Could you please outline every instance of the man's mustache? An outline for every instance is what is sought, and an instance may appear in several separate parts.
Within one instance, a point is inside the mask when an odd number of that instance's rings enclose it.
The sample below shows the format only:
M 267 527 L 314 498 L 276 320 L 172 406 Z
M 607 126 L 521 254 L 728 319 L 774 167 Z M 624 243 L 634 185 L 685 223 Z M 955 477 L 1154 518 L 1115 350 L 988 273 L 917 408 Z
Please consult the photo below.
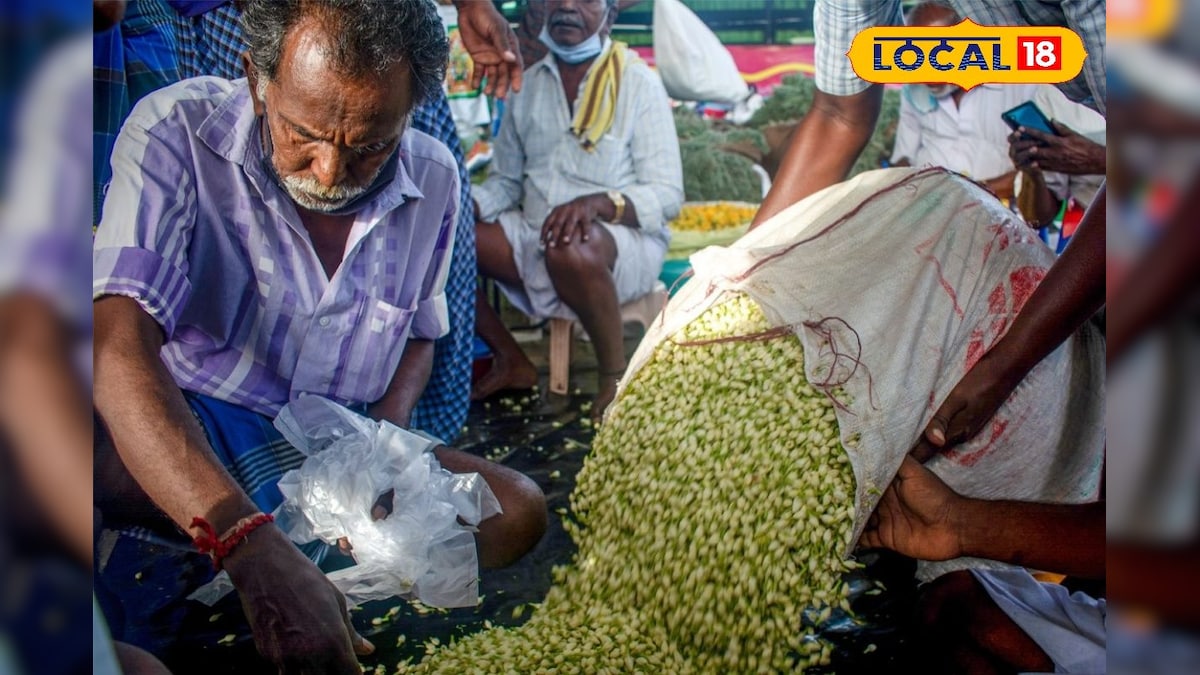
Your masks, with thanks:
M 551 26 L 568 26 L 580 28 L 584 27 L 582 19 L 576 13 L 563 10 L 559 10 L 552 14 L 549 21 Z

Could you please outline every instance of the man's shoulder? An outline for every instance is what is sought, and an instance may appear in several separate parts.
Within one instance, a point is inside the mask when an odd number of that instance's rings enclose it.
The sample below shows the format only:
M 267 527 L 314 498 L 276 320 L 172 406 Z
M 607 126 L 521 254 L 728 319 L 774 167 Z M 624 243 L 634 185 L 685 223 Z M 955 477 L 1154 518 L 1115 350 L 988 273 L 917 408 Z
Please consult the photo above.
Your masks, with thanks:
M 631 58 L 627 64 L 623 74 L 626 83 L 631 83 L 637 85 L 639 89 L 645 88 L 654 89 L 664 89 L 660 76 L 644 61 L 639 58 Z
M 130 120 L 136 120 L 148 127 L 165 119 L 174 118 L 198 126 L 204 118 L 238 89 L 245 86 L 244 80 L 233 81 L 217 77 L 206 76 L 182 80 L 147 94 L 134 106 L 129 116 Z
M 402 146 L 406 154 L 411 157 L 413 161 L 420 161 L 430 163 L 458 174 L 458 166 L 454 156 L 444 143 L 426 133 L 410 127 L 404 134 L 402 141 Z

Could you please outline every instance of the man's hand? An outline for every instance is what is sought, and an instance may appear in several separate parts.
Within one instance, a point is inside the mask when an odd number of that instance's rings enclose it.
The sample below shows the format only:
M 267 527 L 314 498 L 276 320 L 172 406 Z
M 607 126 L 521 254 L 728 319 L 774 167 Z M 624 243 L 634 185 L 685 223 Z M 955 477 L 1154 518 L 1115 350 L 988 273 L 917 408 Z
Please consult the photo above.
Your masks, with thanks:
M 973 438 L 991 418 L 1008 397 L 1019 382 L 1019 378 L 1011 378 L 1002 364 L 1003 359 L 994 350 L 985 354 L 963 377 L 947 396 L 926 427 L 922 439 L 910 454 L 920 462 L 925 462 L 940 451 L 945 450 Z
M 943 483 L 937 476 L 911 457 L 905 457 L 895 478 L 882 497 L 860 538 L 859 545 L 865 548 L 887 548 L 916 559 L 933 561 L 950 559 L 962 555 L 962 546 L 954 519 L 960 504 L 964 499 Z
M 1057 121 L 1052 121 L 1059 135 L 1046 134 L 1037 130 L 1022 127 L 1009 136 L 1009 155 L 1016 167 L 1023 170 L 1036 169 L 1075 175 L 1104 175 L 1106 171 L 1106 152 L 1105 147 L 1090 140 Z
M 305 557 L 275 526 L 267 525 L 257 529 L 225 559 L 225 567 L 238 591 L 259 652 L 278 668 L 280 673 L 333 673 L 343 675 L 362 675 L 355 654 L 365 655 L 374 652 L 374 646 L 355 631 L 350 620 L 344 597 L 310 560 Z
M 554 207 L 544 221 L 541 234 L 541 241 L 546 247 L 567 246 L 573 241 L 590 241 L 589 231 L 595 221 L 603 215 L 601 200 L 612 207 L 606 195 L 586 195 Z
M 523 70 L 516 36 L 508 23 L 489 1 L 473 0 L 456 0 L 460 33 L 464 47 L 470 54 L 474 63 L 471 81 L 471 89 L 477 88 L 486 75 L 486 94 L 504 99 L 510 89 L 515 92 L 521 90 Z

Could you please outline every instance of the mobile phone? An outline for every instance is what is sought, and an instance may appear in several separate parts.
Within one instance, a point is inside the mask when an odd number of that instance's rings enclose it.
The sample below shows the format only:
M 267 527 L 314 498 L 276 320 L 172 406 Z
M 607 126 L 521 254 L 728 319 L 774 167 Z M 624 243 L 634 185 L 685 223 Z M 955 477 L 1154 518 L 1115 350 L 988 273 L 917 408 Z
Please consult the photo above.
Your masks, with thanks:
M 1014 131 L 1021 127 L 1032 129 L 1051 135 L 1058 135 L 1050 121 L 1033 101 L 1027 101 L 1002 113 L 1001 117 Z

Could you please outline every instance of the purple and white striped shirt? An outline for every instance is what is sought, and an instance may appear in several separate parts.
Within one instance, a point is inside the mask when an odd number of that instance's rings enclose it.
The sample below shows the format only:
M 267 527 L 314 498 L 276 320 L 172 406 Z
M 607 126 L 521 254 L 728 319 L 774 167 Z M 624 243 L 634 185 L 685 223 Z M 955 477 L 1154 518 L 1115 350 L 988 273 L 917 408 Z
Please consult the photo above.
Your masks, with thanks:
M 445 285 L 458 210 L 458 173 L 452 154 L 434 138 L 410 129 L 403 135 L 396 179 L 355 217 L 342 263 L 331 279 L 327 277 L 293 203 L 265 172 L 258 128 L 246 81 L 205 77 L 186 80 L 145 97 L 134 109 L 118 137 L 112 157 L 113 172 L 95 241 L 93 264 L 93 298 L 114 294 L 132 297 L 161 325 L 167 338 L 161 356 L 180 387 L 274 416 L 283 405 L 304 393 L 320 395 L 345 404 L 368 403 L 383 397 L 409 337 L 434 340 L 448 331 Z

